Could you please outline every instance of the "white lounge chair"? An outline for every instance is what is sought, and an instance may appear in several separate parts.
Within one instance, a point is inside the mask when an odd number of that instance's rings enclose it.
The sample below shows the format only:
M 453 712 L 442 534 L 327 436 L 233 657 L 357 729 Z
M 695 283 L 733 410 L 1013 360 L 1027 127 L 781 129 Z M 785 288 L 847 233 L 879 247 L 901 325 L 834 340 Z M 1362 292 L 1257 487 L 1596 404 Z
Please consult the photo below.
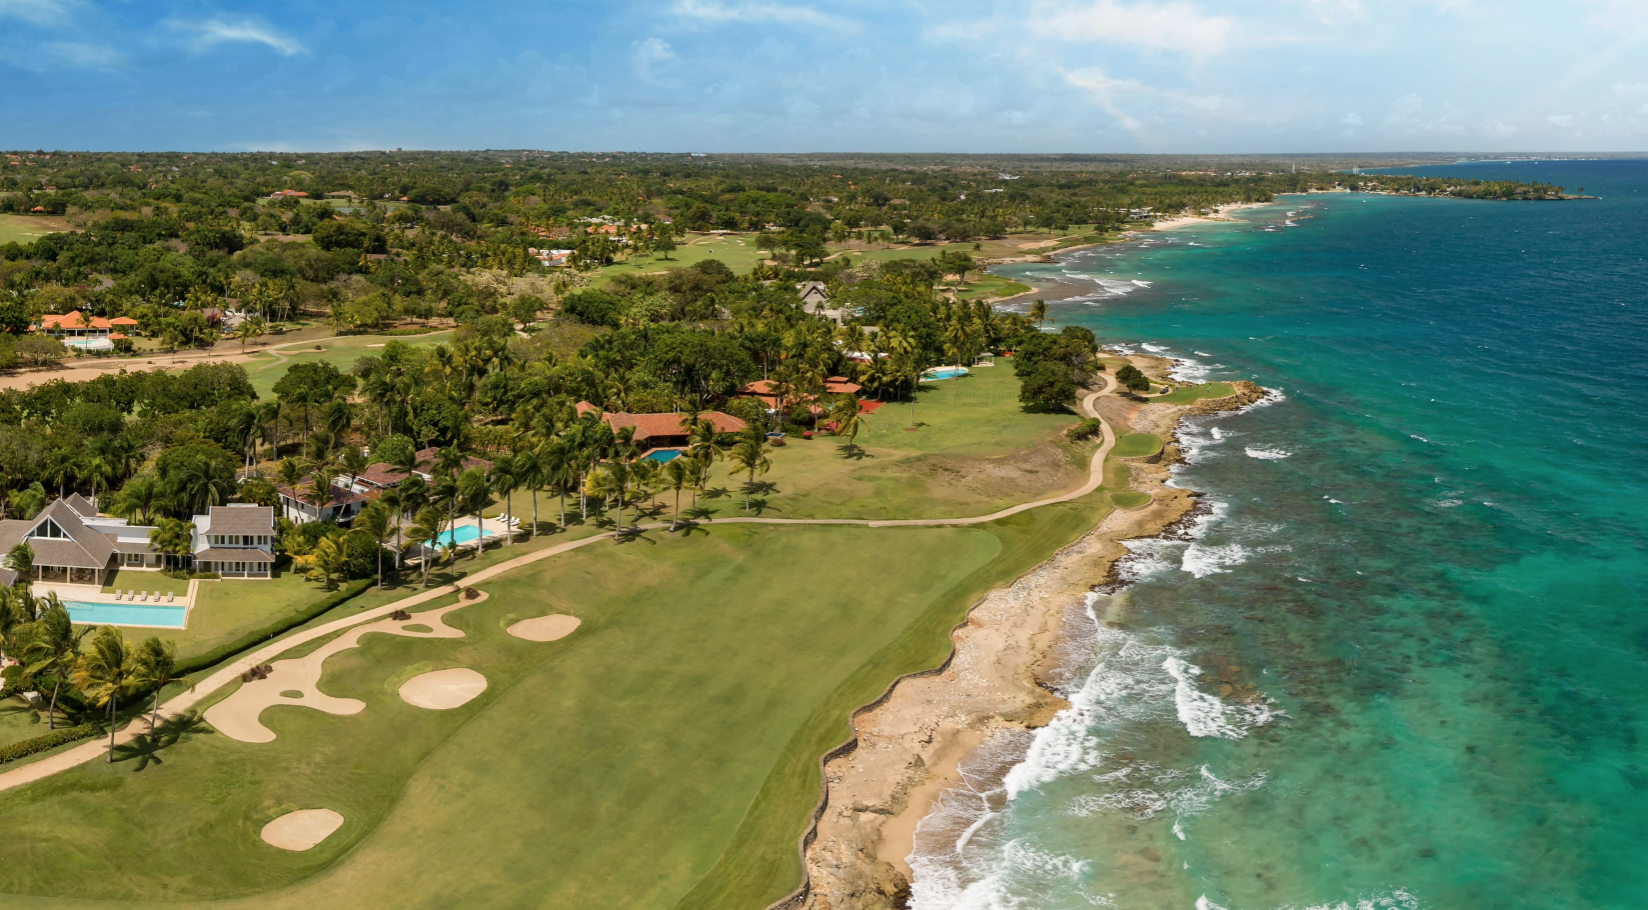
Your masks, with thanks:
M 148 592 L 145 590 L 140 593 L 138 600 L 141 602 L 146 602 L 148 599 Z
M 172 603 L 175 599 L 175 593 L 172 592 L 168 592 L 167 597 L 167 603 Z

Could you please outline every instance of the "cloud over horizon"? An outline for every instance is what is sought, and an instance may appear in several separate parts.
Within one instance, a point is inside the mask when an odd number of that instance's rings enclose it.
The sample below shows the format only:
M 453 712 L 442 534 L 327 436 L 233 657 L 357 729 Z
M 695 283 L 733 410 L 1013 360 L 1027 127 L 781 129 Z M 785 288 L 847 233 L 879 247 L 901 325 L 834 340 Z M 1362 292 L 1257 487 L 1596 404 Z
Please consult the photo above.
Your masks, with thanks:
M 414 0 L 393 6 L 291 0 L 278 6 L 226 0 L 204 7 L 193 0 L 0 0 L 0 67 L 10 70 L 14 141 L 29 147 L 232 149 L 267 143 L 315 151 L 358 147 L 616 149 L 690 151 L 1036 151 L 1115 152 L 1632 150 L 1648 144 L 1648 7 L 1637 0 L 1572 0 L 1489 5 L 1460 0 L 1136 0 L 880 0 L 616 0 L 603 4 L 543 4 L 506 10 Z

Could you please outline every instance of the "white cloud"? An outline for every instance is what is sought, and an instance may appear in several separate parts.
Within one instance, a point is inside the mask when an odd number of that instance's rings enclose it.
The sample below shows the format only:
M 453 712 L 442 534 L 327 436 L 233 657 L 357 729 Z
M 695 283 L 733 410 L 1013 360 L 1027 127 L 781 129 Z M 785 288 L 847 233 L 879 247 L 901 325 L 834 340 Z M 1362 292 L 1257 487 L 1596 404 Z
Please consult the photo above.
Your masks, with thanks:
M 650 37 L 642 41 L 635 43 L 635 55 L 637 60 L 643 63 L 657 62 L 671 59 L 675 57 L 674 50 L 668 42 L 656 37 Z
M 120 65 L 124 58 L 117 50 L 103 46 L 78 42 L 56 42 L 45 45 L 44 53 L 56 64 L 89 69 L 110 69 Z
M 1197 6 L 1181 2 L 1142 2 L 1130 4 L 1114 0 L 1098 0 L 1079 7 L 1039 4 L 1030 21 L 1032 29 L 1046 37 L 1068 40 L 1112 43 L 1183 52 L 1196 56 L 1218 54 L 1230 45 L 1236 25 L 1229 17 L 1205 15 Z
M 676 15 L 709 23 L 772 23 L 816 26 L 849 30 L 854 25 L 847 20 L 820 12 L 808 6 L 793 6 L 767 2 L 729 3 L 716 0 L 676 0 L 672 10 Z
M 1341 125 L 1353 128 L 1365 125 L 1362 117 L 1355 113 L 1349 113 L 1339 120 Z
M 1615 96 L 1622 99 L 1631 100 L 1641 97 L 1648 97 L 1648 83 L 1635 83 L 1629 84 L 1616 82 L 1612 85 L 1612 90 Z
M 285 57 L 305 52 L 304 46 L 295 39 L 261 23 L 248 19 L 230 21 L 221 19 L 212 19 L 199 22 L 171 22 L 174 28 L 194 33 L 192 44 L 196 52 L 227 43 L 251 43 L 264 45 Z
M 69 21 L 71 8 L 76 4 L 71 0 L 0 0 L 0 18 L 15 18 L 38 25 L 62 25 Z
M 1547 122 L 1560 127 L 1570 127 L 1574 124 L 1576 119 L 1574 115 L 1568 114 L 1553 114 L 1546 117 Z
M 1334 24 L 1365 18 L 1365 8 L 1360 0 L 1307 0 L 1308 6 L 1317 19 L 1325 23 Z

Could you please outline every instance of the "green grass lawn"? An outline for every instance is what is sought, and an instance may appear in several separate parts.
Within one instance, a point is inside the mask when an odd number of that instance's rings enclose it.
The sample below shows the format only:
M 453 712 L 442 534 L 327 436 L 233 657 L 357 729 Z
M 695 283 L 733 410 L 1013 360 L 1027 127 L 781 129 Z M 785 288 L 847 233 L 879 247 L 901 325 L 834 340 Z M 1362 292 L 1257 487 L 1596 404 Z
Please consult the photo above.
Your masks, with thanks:
M 54 217 L 23 215 L 0 215 L 0 244 L 15 242 L 26 245 L 49 233 L 60 232 L 67 229 L 67 224 L 59 217 Z
M 1130 509 L 1139 508 L 1150 502 L 1151 498 L 1149 494 L 1139 491 L 1119 490 L 1111 493 L 1111 502 L 1118 507 Z
M 245 364 L 249 378 L 261 398 L 271 398 L 273 386 L 293 364 L 312 361 L 325 361 L 331 363 L 341 371 L 348 372 L 360 357 L 379 354 L 383 345 L 392 340 L 415 346 L 434 344 L 450 340 L 450 332 L 436 332 L 424 335 L 404 336 L 381 336 L 365 335 L 332 337 L 284 348 L 279 352 L 282 357 L 266 350 L 250 352 L 257 355 Z M 278 337 L 271 336 L 271 342 L 280 344 Z
M 1114 457 L 1139 457 L 1153 455 L 1162 450 L 1163 445 L 1161 439 L 1153 434 L 1145 433 L 1129 433 L 1119 438 L 1111 453 Z
M 7 746 L 13 743 L 43 735 L 49 732 L 46 720 L 19 694 L 0 700 L 0 747 Z
M 1189 404 L 1199 400 L 1223 398 L 1234 394 L 1234 386 L 1228 382 L 1215 382 L 1180 388 L 1166 395 L 1158 396 L 1150 400 L 1171 404 Z
M 196 604 L 191 608 L 186 629 L 173 632 L 160 633 L 161 637 L 176 642 L 179 658 L 187 658 L 234 641 L 246 634 L 269 625 L 283 616 L 295 613 L 327 595 L 320 584 L 306 581 L 299 574 L 285 571 L 268 580 L 256 579 L 204 580 L 199 582 Z
M 1078 420 L 1073 414 L 1026 413 L 1017 401 L 1018 383 L 1009 366 L 979 368 L 964 377 L 922 384 L 915 407 L 916 430 L 910 432 L 911 410 L 908 402 L 889 402 L 867 417 L 856 442 L 863 452 L 849 458 L 844 453 L 845 440 L 822 435 L 808 441 L 794 434 L 771 453 L 772 470 L 757 480 L 771 488 L 758 496 L 766 516 L 794 518 L 839 517 L 862 518 L 952 517 L 983 514 L 1082 484 L 1095 443 L 1069 443 L 1061 434 Z M 730 476 L 724 464 L 717 464 L 711 489 L 715 496 L 700 503 L 717 515 L 742 514 L 744 475 Z M 673 508 L 673 495 L 663 498 L 667 508 Z
M 970 280 L 963 290 L 955 294 L 958 299 L 969 301 L 981 298 L 1001 298 L 1015 296 L 1029 292 L 1034 289 L 1027 285 L 986 273 L 983 277 Z
M 1093 524 L 1104 497 L 972 529 L 769 528 L 721 526 L 687 536 L 653 533 L 626 545 L 597 544 L 481 585 L 492 598 L 451 615 L 462 641 L 372 637 L 328 662 L 323 691 L 366 701 L 366 711 L 347 717 L 277 707 L 263 717 L 280 738 L 266 746 L 237 743 L 197 726 L 151 760 L 133 752 L 112 766 L 93 763 L 0 796 L 14 860 L 0 868 L 0 902 L 9 907 L 80 907 L 98 899 L 179 905 L 214 899 L 238 907 L 612 907 L 640 908 L 761 906 L 795 886 L 799 870 L 793 845 L 818 794 L 817 756 L 848 735 L 847 713 L 879 692 L 894 675 L 938 663 L 948 646 L 944 633 L 984 589 L 1021 572 Z M 488 677 L 488 691 L 461 709 L 432 713 L 403 704 L 395 689 L 415 674 L 451 666 L 473 667 Z M 323 806 L 341 811 L 347 822 L 331 839 L 305 854 L 274 850 L 256 838 L 261 826 L 284 811 Z M 572 612 L 584 625 L 561 643 L 529 643 L 503 633 L 511 621 L 550 612 Z

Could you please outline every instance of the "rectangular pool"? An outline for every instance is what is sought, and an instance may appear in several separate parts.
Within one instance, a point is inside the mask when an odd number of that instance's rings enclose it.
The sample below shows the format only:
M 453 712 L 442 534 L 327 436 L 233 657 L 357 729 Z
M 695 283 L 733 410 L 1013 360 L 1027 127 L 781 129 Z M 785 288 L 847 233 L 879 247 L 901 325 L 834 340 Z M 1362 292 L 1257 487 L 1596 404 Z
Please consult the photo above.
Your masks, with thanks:
M 184 629 L 187 607 L 180 605 L 170 605 L 111 603 L 95 603 L 63 601 L 73 623 L 93 625 L 140 626 Z
M 642 459 L 662 463 L 666 463 L 680 456 L 682 452 L 678 450 L 666 449 L 659 449 L 648 452 Z
M 463 543 L 474 540 L 479 536 L 495 536 L 492 531 L 479 530 L 472 524 L 466 524 L 446 531 L 437 539 L 437 546 L 445 546 Z

